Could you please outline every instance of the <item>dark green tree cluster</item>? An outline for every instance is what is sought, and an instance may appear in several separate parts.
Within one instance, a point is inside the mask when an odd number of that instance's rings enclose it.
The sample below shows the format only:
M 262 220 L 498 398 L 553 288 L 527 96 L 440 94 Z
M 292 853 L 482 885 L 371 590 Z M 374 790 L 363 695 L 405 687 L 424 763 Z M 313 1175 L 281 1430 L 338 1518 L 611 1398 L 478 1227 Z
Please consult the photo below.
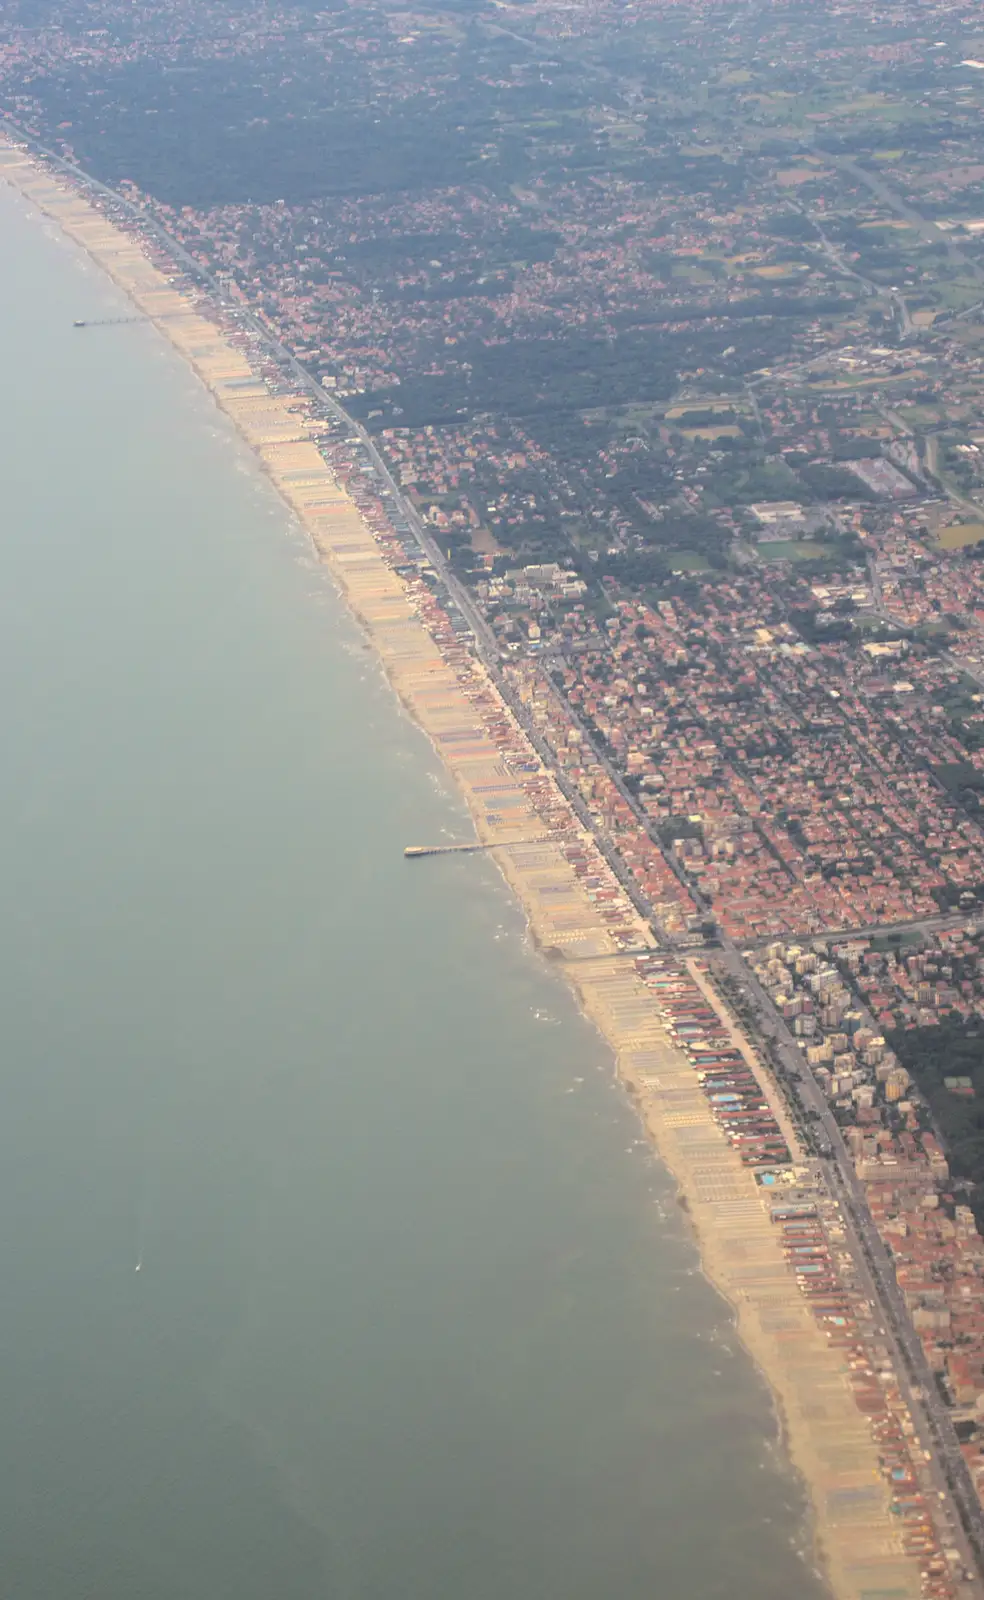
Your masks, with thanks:
M 980 1226 L 984 1221 L 984 1022 L 946 1016 L 935 1026 L 888 1031 L 885 1039 L 911 1075 L 927 1101 L 942 1138 L 953 1178 L 970 1186 L 968 1198 Z M 970 1097 L 947 1088 L 945 1078 L 966 1077 L 972 1081 L 973 1093 Z

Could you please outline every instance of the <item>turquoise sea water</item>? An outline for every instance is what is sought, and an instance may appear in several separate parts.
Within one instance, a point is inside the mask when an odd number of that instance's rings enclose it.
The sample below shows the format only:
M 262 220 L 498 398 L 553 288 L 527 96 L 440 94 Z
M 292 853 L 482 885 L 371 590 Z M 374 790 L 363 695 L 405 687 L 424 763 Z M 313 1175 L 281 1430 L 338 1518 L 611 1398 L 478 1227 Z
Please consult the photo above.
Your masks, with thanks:
M 359 634 L 277 499 L 196 381 L 149 326 L 74 331 L 72 319 L 118 313 L 119 294 L 18 197 L 0 188 L 0 732 L 4 780 L 0 789 L 0 1286 L 0 1596 L 27 1600 L 675 1600 L 813 1600 L 821 1591 L 801 1561 L 802 1501 L 774 1449 L 770 1403 L 699 1271 L 667 1178 L 643 1149 L 604 1048 L 557 979 L 526 948 L 521 920 L 490 863 L 476 857 L 405 864 L 402 845 L 467 832 L 467 820 L 423 737 L 402 715 Z

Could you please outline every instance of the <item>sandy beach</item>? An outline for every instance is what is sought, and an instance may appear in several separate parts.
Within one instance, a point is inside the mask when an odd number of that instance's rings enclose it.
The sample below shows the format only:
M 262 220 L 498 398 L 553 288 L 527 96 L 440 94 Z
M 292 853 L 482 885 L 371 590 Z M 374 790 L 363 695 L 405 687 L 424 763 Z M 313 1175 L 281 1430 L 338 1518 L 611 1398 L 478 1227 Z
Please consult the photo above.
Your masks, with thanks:
M 192 367 L 250 447 L 343 590 L 403 704 L 427 734 L 467 801 L 479 840 L 488 845 L 525 912 L 532 936 L 570 981 L 585 1012 L 607 1040 L 650 1139 L 678 1183 L 706 1275 L 733 1309 L 738 1333 L 774 1394 L 786 1452 L 811 1497 L 816 1558 L 838 1600 L 909 1599 L 922 1594 L 921 1572 L 893 1504 L 872 1425 L 856 1399 L 857 1356 L 820 1324 L 787 1257 L 773 1213 L 775 1194 L 763 1187 L 724 1133 L 636 953 L 656 943 L 481 665 L 447 629 L 429 585 L 399 576 L 385 537 L 373 528 L 325 461 L 310 423 L 309 397 L 272 393 L 240 347 L 127 235 L 82 194 L 13 145 L 0 142 L 0 174 L 87 252 Z M 803 1183 L 810 1181 L 806 1163 L 777 1092 L 747 1041 L 741 1046 L 772 1104 Z M 729 1028 L 734 1027 L 699 960 L 678 965 Z M 876 1374 L 904 1433 L 907 1417 L 886 1372 Z M 604 896 L 588 884 L 604 882 Z

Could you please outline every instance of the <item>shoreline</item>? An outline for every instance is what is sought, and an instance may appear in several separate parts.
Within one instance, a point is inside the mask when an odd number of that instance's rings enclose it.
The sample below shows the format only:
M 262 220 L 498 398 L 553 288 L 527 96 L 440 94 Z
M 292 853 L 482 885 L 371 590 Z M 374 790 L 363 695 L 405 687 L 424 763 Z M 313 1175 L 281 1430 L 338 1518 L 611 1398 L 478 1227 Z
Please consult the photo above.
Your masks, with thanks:
M 467 804 L 479 840 L 487 846 L 525 916 L 531 941 L 553 968 L 562 968 L 582 1011 L 603 1036 L 646 1134 L 678 1187 L 703 1275 L 731 1309 L 735 1331 L 772 1397 L 778 1444 L 806 1491 L 813 1511 L 805 1534 L 837 1600 L 861 1600 L 865 1591 L 891 1591 L 902 1600 L 922 1593 L 918 1564 L 904 1549 L 869 1427 L 854 1401 L 849 1360 L 821 1332 L 787 1262 L 764 1192 L 716 1122 L 688 1057 L 671 1036 L 666 1013 L 627 949 L 655 948 L 650 931 L 632 906 L 479 661 L 439 627 L 440 608 L 427 583 L 411 584 L 386 561 L 386 546 L 322 455 L 303 417 L 310 397 L 272 393 L 245 354 L 147 255 L 142 244 L 108 221 L 89 199 L 17 147 L 0 138 L 0 175 L 88 255 L 187 361 L 246 444 L 329 569 L 407 714 L 421 728 Z M 571 859 L 572 850 L 591 857 L 591 870 L 615 895 L 602 903 L 588 890 Z M 698 968 L 678 957 L 675 964 L 696 980 Z

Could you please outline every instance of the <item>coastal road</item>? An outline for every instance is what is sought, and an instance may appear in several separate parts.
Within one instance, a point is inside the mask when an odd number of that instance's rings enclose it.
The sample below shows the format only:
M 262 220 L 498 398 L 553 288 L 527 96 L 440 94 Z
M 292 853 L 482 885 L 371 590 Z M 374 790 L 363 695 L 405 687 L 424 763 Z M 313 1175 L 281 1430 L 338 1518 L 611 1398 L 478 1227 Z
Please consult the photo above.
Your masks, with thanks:
M 896 1279 L 891 1259 L 872 1220 L 865 1195 L 840 1128 L 803 1055 L 801 1048 L 735 943 L 725 935 L 716 964 L 728 971 L 737 987 L 747 993 L 756 1014 L 757 1030 L 774 1044 L 778 1058 L 790 1074 L 801 1105 L 824 1134 L 830 1154 L 826 1167 L 831 1191 L 838 1201 L 851 1251 L 871 1300 L 879 1309 L 901 1387 L 923 1450 L 931 1456 L 928 1465 L 935 1495 L 950 1504 L 951 1543 L 959 1549 L 966 1570 L 978 1573 L 984 1560 L 984 1515 L 945 1404 L 937 1389 Z M 577 712 L 568 704 L 566 708 L 613 783 L 686 884 L 684 865 L 661 842 L 651 822 Z M 962 1593 L 980 1600 L 984 1587 L 977 1576 L 965 1582 Z M 699 909 L 710 915 L 712 909 L 688 883 Z M 949 918 L 927 919 L 944 925 Z
M 891 1260 L 871 1217 L 863 1188 L 840 1129 L 826 1099 L 808 1067 L 801 1048 L 733 940 L 723 933 L 717 963 L 750 998 L 760 1033 L 774 1044 L 777 1056 L 790 1075 L 800 1104 L 824 1134 L 830 1154 L 826 1166 L 831 1189 L 839 1204 L 857 1268 L 881 1316 L 902 1390 L 924 1451 L 928 1451 L 935 1493 L 952 1506 L 953 1542 L 960 1551 L 966 1570 L 979 1573 L 984 1562 L 984 1514 L 946 1407 L 939 1393 L 895 1278 Z M 699 910 L 709 917 L 713 909 L 688 881 L 683 863 L 662 842 L 647 815 L 577 711 L 565 701 L 566 709 L 616 788 L 691 893 Z M 976 1576 L 964 1586 L 964 1594 L 980 1600 L 984 1587 Z M 949 918 L 926 919 L 942 926 Z
M 774 1049 L 775 1055 L 793 1079 L 799 1101 L 822 1132 L 831 1153 L 827 1168 L 832 1193 L 838 1199 L 860 1273 L 883 1317 L 886 1333 L 896 1352 L 896 1370 L 921 1443 L 938 1464 L 934 1492 L 953 1498 L 967 1539 L 958 1542 L 968 1566 L 977 1569 L 984 1558 L 984 1515 L 945 1404 L 940 1396 L 896 1279 L 891 1259 L 872 1221 L 863 1187 L 830 1106 L 805 1061 L 802 1049 L 755 975 L 737 952 L 725 952 L 714 964 L 728 973 L 733 987 L 747 1003 L 755 1019 L 756 1030 Z M 969 1593 L 984 1594 L 984 1587 L 979 1582 Z

